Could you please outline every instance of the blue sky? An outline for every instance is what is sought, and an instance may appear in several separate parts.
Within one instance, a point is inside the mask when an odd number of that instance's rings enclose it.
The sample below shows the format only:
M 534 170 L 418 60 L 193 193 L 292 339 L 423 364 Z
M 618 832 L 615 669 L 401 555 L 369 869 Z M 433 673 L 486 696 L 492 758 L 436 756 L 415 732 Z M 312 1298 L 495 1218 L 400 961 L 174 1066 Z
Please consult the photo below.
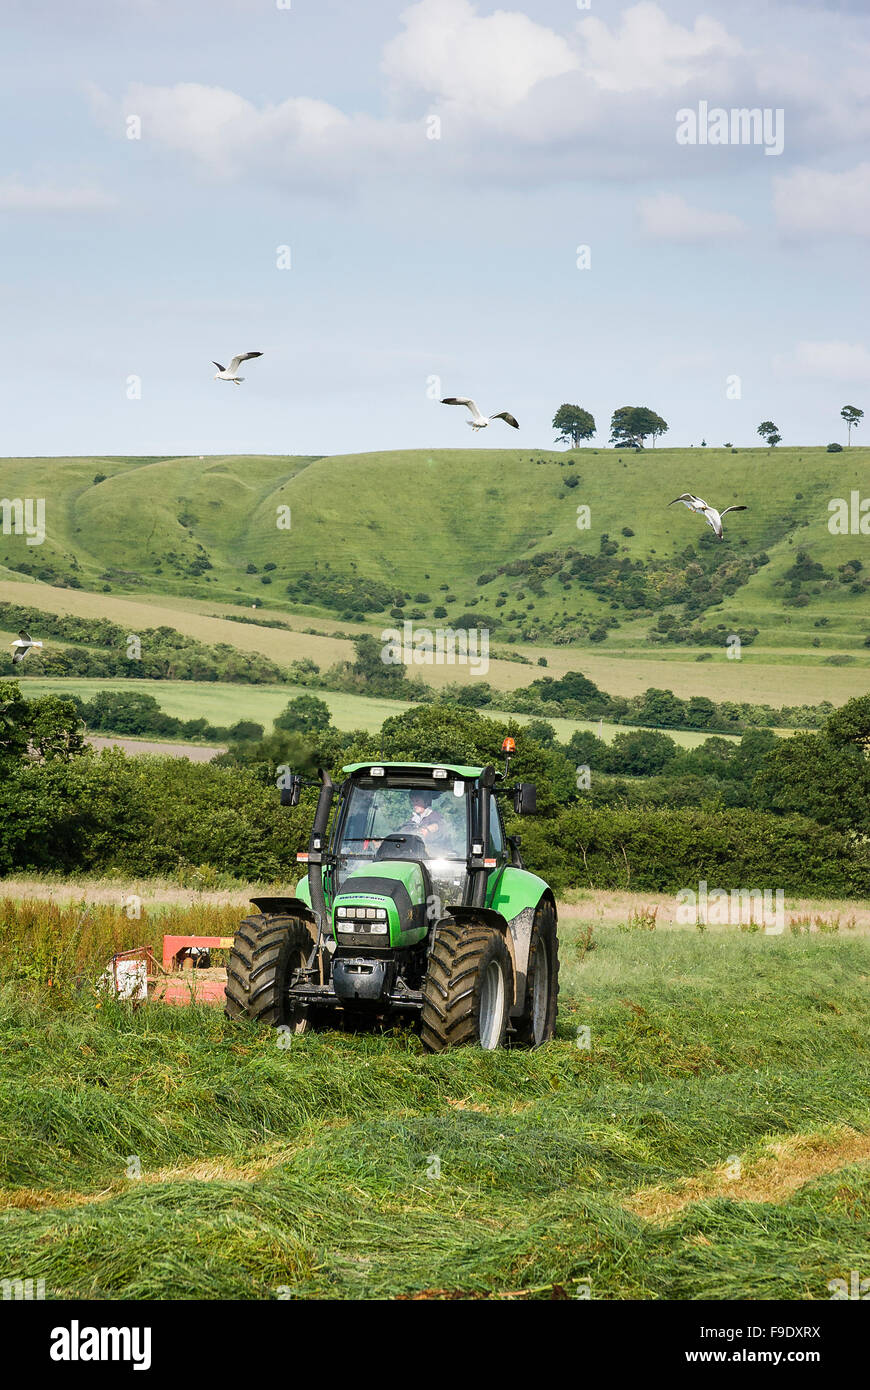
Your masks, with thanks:
M 470 444 L 463 413 L 438 406 L 434 394 L 473 394 L 487 413 L 508 408 L 520 418 L 520 435 L 497 422 L 475 445 L 550 446 L 552 414 L 563 400 L 591 409 L 604 445 L 614 407 L 647 403 L 668 420 L 670 444 L 754 442 L 757 422 L 773 417 L 787 443 L 825 443 L 842 435 L 841 405 L 870 406 L 867 256 L 870 233 L 870 14 L 858 3 L 615 3 L 544 0 L 422 0 L 409 4 L 345 0 L 184 0 L 81 0 L 74 6 L 6 0 L 2 111 L 6 134 L 0 171 L 0 303 L 7 347 L 0 387 L 0 454 L 332 453 Z M 678 146 L 675 113 L 702 103 L 783 110 L 784 151 L 769 157 L 760 145 Z M 212 380 L 211 359 L 261 349 L 241 389 Z M 292 270 L 277 269 L 278 247 L 291 246 Z M 577 246 L 590 246 L 591 268 L 577 269 Z M 127 399 L 129 376 L 141 378 L 141 400 Z M 141 139 L 127 139 L 129 116 L 141 120 Z M 731 376 L 740 377 L 740 400 L 725 393 Z

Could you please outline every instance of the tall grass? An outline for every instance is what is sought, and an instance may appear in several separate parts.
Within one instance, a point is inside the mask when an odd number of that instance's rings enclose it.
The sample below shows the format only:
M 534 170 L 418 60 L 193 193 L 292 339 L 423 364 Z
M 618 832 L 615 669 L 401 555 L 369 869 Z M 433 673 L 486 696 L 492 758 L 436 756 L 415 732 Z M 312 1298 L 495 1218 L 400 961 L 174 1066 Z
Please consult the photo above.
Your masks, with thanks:
M 95 981 L 115 953 L 139 946 L 151 946 L 160 960 L 163 934 L 219 935 L 232 936 L 243 913 L 238 907 L 197 904 L 149 913 L 145 906 L 119 893 L 118 905 L 85 902 L 65 905 L 34 899 L 19 901 L 7 898 L 0 899 L 0 983 L 27 981 L 63 992 L 78 984 Z

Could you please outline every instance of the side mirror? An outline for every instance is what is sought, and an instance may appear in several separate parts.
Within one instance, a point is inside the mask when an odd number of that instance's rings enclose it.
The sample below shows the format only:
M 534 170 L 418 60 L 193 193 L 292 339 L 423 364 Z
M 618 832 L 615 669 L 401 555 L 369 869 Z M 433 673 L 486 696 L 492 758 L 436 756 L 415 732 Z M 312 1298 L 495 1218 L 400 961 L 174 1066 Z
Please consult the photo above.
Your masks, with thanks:
M 524 782 L 517 787 L 514 794 L 514 809 L 517 815 L 535 814 L 536 810 L 536 784 Z
M 280 805 L 294 807 L 298 805 L 300 799 L 302 783 L 302 777 L 298 774 L 291 774 L 287 779 L 287 784 L 281 788 L 280 797 Z

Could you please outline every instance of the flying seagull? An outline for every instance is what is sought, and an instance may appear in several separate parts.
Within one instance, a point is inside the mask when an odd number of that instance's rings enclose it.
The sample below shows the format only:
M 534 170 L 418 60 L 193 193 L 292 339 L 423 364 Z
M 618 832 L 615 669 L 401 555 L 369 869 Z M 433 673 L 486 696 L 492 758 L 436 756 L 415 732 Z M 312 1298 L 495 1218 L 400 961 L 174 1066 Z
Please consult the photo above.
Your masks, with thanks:
M 745 510 L 748 508 L 744 505 L 736 505 L 725 508 L 721 513 L 706 503 L 703 499 L 688 493 L 684 493 L 667 505 L 673 505 L 677 502 L 680 502 L 692 511 L 703 515 L 705 519 L 719 539 L 723 539 L 722 517 L 729 512 Z
M 24 659 L 30 649 L 34 647 L 43 648 L 43 641 L 33 641 L 30 636 L 25 630 L 19 632 L 18 639 L 12 642 L 13 653 L 12 658 L 13 665 L 20 664 Z
M 219 362 L 213 360 L 213 364 L 219 369 L 214 378 L 233 382 L 239 385 L 245 378 L 237 376 L 239 365 L 244 361 L 260 357 L 264 353 L 255 351 L 236 355 L 232 359 L 228 368 L 224 368 Z
M 519 425 L 515 417 L 506 411 L 495 414 L 487 418 L 482 415 L 475 401 L 470 398 L 446 398 L 441 400 L 442 404 L 450 405 L 467 406 L 472 417 L 467 423 L 476 431 L 488 426 L 489 420 L 501 419 L 513 427 L 518 429 Z

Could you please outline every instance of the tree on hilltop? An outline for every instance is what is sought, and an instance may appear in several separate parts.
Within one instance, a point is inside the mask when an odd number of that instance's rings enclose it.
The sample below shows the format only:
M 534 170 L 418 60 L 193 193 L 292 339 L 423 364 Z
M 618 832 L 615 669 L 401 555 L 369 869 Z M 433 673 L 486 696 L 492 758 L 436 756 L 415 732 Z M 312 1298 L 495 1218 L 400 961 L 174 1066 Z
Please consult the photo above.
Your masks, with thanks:
M 654 444 L 657 437 L 667 432 L 669 427 L 662 417 L 647 407 L 633 407 L 625 406 L 614 411 L 611 422 L 611 443 L 638 449 L 644 447 L 644 440 L 651 436 Z
M 848 405 L 843 407 L 840 413 L 842 418 L 847 425 L 848 435 L 848 445 L 851 446 L 851 429 L 858 426 L 865 413 L 858 407 Z
M 575 448 L 584 440 L 591 438 L 597 432 L 594 418 L 590 412 L 576 405 L 563 403 L 557 411 L 553 419 L 553 427 L 559 431 L 556 443 L 568 443 Z
M 774 447 L 781 442 L 781 435 L 777 427 L 773 422 L 768 420 L 761 423 L 758 427 L 757 432 L 765 441 L 770 447 Z

